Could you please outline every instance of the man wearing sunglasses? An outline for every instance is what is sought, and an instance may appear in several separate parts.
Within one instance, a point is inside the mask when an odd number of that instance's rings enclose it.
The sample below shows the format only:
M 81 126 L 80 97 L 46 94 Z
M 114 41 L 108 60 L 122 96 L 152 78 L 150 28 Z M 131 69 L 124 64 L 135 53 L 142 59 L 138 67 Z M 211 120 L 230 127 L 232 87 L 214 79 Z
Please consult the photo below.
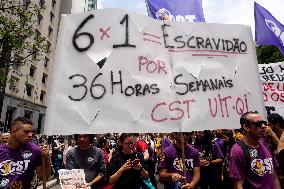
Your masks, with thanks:
M 231 150 L 229 168 L 229 174 L 233 181 L 235 189 L 248 189 L 252 188 L 257 189 L 279 189 L 281 188 L 276 174 L 275 167 L 278 164 L 272 154 L 267 147 L 267 146 L 262 138 L 266 137 L 265 129 L 267 122 L 263 120 L 262 116 L 256 112 L 247 112 L 242 115 L 240 119 L 240 123 L 242 128 L 244 132 L 244 139 L 234 145 Z
M 16 188 L 21 189 L 30 188 L 30 187 L 34 172 L 36 169 L 38 177 L 42 180 L 43 176 L 42 162 L 44 162 L 46 168 L 45 173 L 48 178 L 50 174 L 51 169 L 50 164 L 48 157 L 48 150 L 47 146 L 42 146 L 40 147 L 35 144 L 30 143 L 30 141 L 35 134 L 32 122 L 25 118 L 19 117 L 14 120 L 11 125 L 10 134 L 10 141 L 6 144 L 0 145 L 0 188 Z M 43 157 L 45 161 L 42 161 Z

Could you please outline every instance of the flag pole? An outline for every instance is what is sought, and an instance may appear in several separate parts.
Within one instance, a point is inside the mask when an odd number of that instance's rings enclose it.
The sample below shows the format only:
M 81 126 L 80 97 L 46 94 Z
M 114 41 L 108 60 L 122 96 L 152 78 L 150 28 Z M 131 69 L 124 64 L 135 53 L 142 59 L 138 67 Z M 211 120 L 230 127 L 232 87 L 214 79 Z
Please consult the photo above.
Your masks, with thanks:
M 185 146 L 184 135 L 183 137 L 182 132 L 180 132 L 181 142 L 182 157 L 183 174 L 184 180 L 184 184 L 187 184 L 186 172 L 185 159 Z

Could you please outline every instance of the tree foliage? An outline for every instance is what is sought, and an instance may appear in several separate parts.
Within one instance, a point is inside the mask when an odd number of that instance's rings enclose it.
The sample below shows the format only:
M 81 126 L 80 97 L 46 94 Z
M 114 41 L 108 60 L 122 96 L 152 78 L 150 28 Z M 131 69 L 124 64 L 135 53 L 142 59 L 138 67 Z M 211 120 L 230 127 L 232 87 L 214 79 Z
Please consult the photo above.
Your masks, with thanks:
M 28 0 L 24 1 L 25 3 L 19 3 L 22 1 L 8 0 L 1 0 L 0 15 L 0 69 L 0 76 L 1 80 L 6 80 L 7 75 L 12 65 L 16 67 L 24 65 L 28 61 L 38 61 L 41 56 L 40 56 L 43 52 L 47 52 L 47 41 L 44 37 L 40 36 L 35 36 L 35 32 L 37 15 L 42 11 L 36 4 L 32 3 Z M 36 55 L 38 56 L 31 56 Z
M 257 46 L 256 48 L 258 63 L 260 64 L 264 64 L 280 62 L 284 61 L 284 57 L 279 50 L 278 47 L 274 46 Z

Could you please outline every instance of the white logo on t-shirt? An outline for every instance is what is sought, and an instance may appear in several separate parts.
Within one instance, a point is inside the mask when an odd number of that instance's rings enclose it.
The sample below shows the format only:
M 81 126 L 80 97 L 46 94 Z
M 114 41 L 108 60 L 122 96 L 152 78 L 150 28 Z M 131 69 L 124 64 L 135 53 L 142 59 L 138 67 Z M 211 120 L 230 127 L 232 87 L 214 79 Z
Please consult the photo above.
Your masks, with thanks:
M 10 174 L 11 175 L 15 175 L 24 173 L 28 168 L 28 166 L 30 162 L 30 160 L 26 160 L 13 162 L 12 160 L 7 160 L 0 163 L 0 175 L 1 175 L 5 176 Z
M 260 159 L 254 159 L 251 163 L 251 170 L 259 176 L 262 176 L 266 174 L 272 174 L 273 172 L 273 162 L 271 156 L 270 158 L 262 159 L 264 160 Z
M 183 171 L 183 166 L 182 159 L 180 158 L 176 158 L 173 163 L 173 165 L 177 171 Z M 185 159 L 185 166 L 187 170 L 190 169 L 190 170 L 193 169 L 193 159 Z

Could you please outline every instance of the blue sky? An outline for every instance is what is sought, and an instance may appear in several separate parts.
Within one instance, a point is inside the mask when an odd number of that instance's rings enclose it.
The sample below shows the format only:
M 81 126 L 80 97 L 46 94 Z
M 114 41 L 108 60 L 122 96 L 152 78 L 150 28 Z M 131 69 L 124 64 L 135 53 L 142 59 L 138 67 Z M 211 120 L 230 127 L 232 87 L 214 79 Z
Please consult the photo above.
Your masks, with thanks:
M 211 23 L 239 24 L 251 25 L 253 31 L 254 29 L 253 2 L 255 1 L 253 0 L 203 0 L 203 9 L 206 22 Z M 137 13 L 146 15 L 147 13 L 145 4 L 145 0 L 98 0 L 98 8 L 120 8 L 132 11 Z M 284 0 L 255 0 L 257 2 L 264 7 L 275 17 L 284 25 L 284 12 L 283 8 L 284 4 Z

